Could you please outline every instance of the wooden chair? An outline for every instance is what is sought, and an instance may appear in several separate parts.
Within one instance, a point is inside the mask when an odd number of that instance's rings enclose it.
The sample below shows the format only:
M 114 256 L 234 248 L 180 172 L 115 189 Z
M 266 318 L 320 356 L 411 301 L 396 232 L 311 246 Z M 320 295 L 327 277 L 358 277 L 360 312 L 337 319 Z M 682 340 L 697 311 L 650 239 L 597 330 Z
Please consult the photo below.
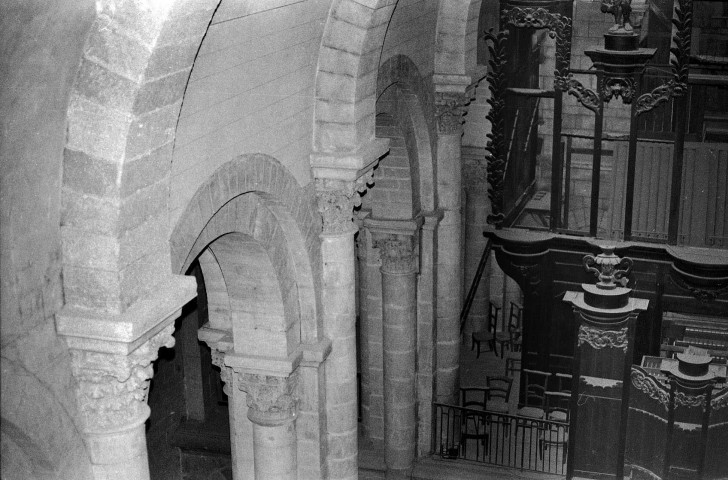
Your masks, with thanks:
M 477 346 L 477 353 L 476 358 L 479 358 L 481 351 L 481 343 L 484 342 L 488 345 L 489 349 L 488 351 L 493 351 L 497 353 L 495 350 L 495 331 L 497 324 L 498 316 L 500 308 L 489 301 L 489 313 L 487 321 L 487 326 L 485 331 L 472 332 L 472 340 L 471 351 Z
M 501 358 L 504 358 L 504 351 L 507 346 L 510 351 L 520 351 L 521 346 L 520 342 L 521 334 L 520 336 L 521 327 L 522 307 L 514 302 L 510 302 L 510 309 L 509 320 L 505 331 L 495 333 L 495 343 L 501 345 Z
M 541 419 L 545 418 L 546 410 L 546 393 L 548 390 L 549 380 L 552 373 L 527 369 L 523 369 L 522 373 L 524 380 L 523 384 L 524 386 L 524 406 L 518 410 L 518 415 L 524 417 L 536 419 Z
M 509 409 L 509 401 L 513 380 L 512 378 L 505 376 L 487 376 L 486 379 L 488 390 L 488 400 L 487 407 L 488 411 L 500 413 L 508 413 Z
M 470 412 L 463 412 L 461 423 L 460 444 L 463 458 L 467 458 L 467 448 L 468 440 L 477 440 L 487 452 L 488 438 L 485 426 L 485 415 L 477 414 Z M 489 392 L 489 387 L 460 387 L 460 406 L 468 409 L 485 411 L 488 400 Z M 476 458 L 480 456 L 480 445 L 476 449 Z
M 567 428 L 558 424 L 547 424 L 545 428 L 539 433 L 539 456 L 543 457 L 549 448 L 554 447 L 563 449 L 562 456 L 562 464 L 566 462 L 568 451 L 569 434 Z M 568 425 L 570 416 L 570 406 L 571 394 L 566 392 L 546 392 L 546 416 L 547 420 L 562 422 Z

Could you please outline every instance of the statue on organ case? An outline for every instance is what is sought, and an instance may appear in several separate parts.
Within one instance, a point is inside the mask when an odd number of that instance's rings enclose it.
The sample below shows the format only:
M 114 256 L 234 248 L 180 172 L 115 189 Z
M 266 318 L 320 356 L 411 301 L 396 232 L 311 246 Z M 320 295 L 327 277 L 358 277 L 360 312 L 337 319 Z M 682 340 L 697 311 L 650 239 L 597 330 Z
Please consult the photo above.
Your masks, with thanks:
M 614 34 L 632 34 L 633 30 L 630 20 L 630 15 L 632 10 L 631 5 L 631 0 L 602 0 L 601 7 L 601 11 L 604 13 L 610 13 L 614 15 L 615 20 L 615 24 L 609 29 L 609 33 Z

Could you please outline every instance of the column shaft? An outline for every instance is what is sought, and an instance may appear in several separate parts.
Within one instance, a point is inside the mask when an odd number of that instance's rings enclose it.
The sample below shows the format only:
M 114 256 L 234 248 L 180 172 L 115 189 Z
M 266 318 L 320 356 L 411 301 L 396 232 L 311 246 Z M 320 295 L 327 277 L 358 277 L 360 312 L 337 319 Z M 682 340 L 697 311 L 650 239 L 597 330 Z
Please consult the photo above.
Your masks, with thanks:
M 416 425 L 415 359 L 416 313 L 416 281 L 414 271 L 404 274 L 386 272 L 383 267 L 382 272 L 384 336 L 384 384 L 385 436 L 385 459 L 389 478 L 405 477 L 413 465 L 415 455 Z
M 329 452 L 329 474 L 332 479 L 357 478 L 358 469 L 357 444 L 357 399 L 356 366 L 354 248 L 353 228 L 344 234 L 321 234 L 324 284 L 323 289 L 324 321 L 324 333 L 332 342 L 332 351 L 326 362 L 326 398 Z
M 481 184 L 473 183 L 466 188 L 465 214 L 465 235 L 464 244 L 465 258 L 463 267 L 465 280 L 463 294 L 466 296 L 472 284 L 484 249 L 487 242 L 483 234 L 487 224 L 487 216 L 489 212 L 489 203 L 487 198 L 485 178 Z M 480 280 L 479 286 L 471 305 L 467 322 L 465 326 L 464 334 L 465 338 L 470 338 L 471 333 L 482 330 L 486 324 L 490 286 L 489 271 L 491 267 L 489 263 Z
M 255 469 L 255 480 L 293 480 L 297 478 L 296 433 L 295 424 L 292 420 L 282 425 L 266 426 L 253 423 L 253 434 Z
M 439 134 L 438 139 L 438 191 L 443 217 L 438 227 L 437 296 L 437 321 L 438 351 L 437 355 L 438 369 L 436 400 L 440 402 L 452 403 L 456 399 L 458 387 L 459 364 L 460 326 L 459 316 L 462 304 L 461 280 L 462 276 L 461 250 L 462 246 L 461 221 L 461 180 L 460 157 L 460 134 Z

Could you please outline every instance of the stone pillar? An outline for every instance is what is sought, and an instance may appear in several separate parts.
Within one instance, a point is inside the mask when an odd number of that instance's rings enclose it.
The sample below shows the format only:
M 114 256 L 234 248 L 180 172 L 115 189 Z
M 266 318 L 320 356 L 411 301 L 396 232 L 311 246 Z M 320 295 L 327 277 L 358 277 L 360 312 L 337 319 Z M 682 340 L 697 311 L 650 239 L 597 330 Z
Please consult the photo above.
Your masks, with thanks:
M 463 300 L 467 295 L 472 284 L 487 241 L 483 234 L 487 224 L 487 217 L 490 211 L 490 204 L 487 194 L 488 188 L 484 149 L 463 149 L 463 182 L 466 196 L 465 203 L 464 250 L 464 283 Z M 490 277 L 489 273 L 493 263 L 489 261 L 483 273 L 470 309 L 463 336 L 469 340 L 472 333 L 485 328 L 488 311 L 488 302 L 490 298 Z
M 196 294 L 196 283 L 193 277 L 171 276 L 168 280 L 157 285 L 153 293 L 138 300 L 121 313 L 101 313 L 67 304 L 56 316 L 56 328 L 60 337 L 65 339 L 71 356 L 72 372 L 75 379 L 79 422 L 89 454 L 95 479 L 112 480 L 149 480 L 149 471 L 145 424 L 150 412 L 147 402 L 149 383 L 153 373 L 152 363 L 157 357 L 159 348 L 174 346 L 174 321 L 179 315 L 182 308 Z
M 416 360 L 415 349 L 416 345 L 417 299 L 416 280 L 417 266 L 415 244 L 418 223 L 413 221 L 367 220 L 365 222 L 372 231 L 375 244 L 380 249 L 381 259 L 383 323 L 384 405 L 385 461 L 387 468 L 386 478 L 408 478 L 415 459 L 416 445 L 416 409 L 417 399 L 415 385 Z
M 374 246 L 370 231 L 366 228 L 360 228 L 357 243 L 357 253 L 359 260 L 359 300 L 361 379 L 361 390 L 363 438 L 368 439 L 376 450 L 383 446 L 382 442 L 383 438 L 382 388 L 382 346 L 381 342 L 382 330 L 381 276 L 380 272 L 381 264 L 379 249 Z
M 632 290 L 625 287 L 633 261 L 628 258 L 621 259 L 615 255 L 612 247 L 601 247 L 605 252 L 595 257 L 587 255 L 583 259 L 588 271 L 598 274 L 599 284 L 582 284 L 582 292 L 565 292 L 564 301 L 572 304 L 577 325 L 570 416 L 569 448 L 567 464 L 567 477 L 606 478 L 624 478 L 624 455 L 629 399 L 629 387 L 635 338 L 636 320 L 640 311 L 647 310 L 648 300 L 629 297 Z M 593 440 L 596 431 L 600 439 L 596 444 Z
M 248 409 L 245 393 L 238 388 L 238 382 L 232 368 L 225 364 L 225 356 L 227 352 L 233 352 L 233 343 L 232 332 L 215 329 L 208 324 L 198 331 L 198 338 L 206 343 L 211 349 L 212 363 L 220 368 L 221 381 L 223 382 L 223 390 L 228 397 L 228 404 L 233 478 L 240 479 L 255 478 L 253 436 L 253 426 L 247 416 Z
M 470 83 L 470 77 L 455 75 L 434 75 L 433 80 L 435 84 L 435 104 L 437 120 L 437 191 L 439 202 L 438 208 L 442 210 L 443 218 L 438 225 L 437 276 L 437 363 L 436 402 L 454 403 L 458 397 L 460 328 L 459 317 L 462 304 L 462 281 L 463 277 L 461 255 L 462 242 L 461 221 L 461 153 L 462 117 L 467 98 L 464 91 Z
M 299 373 L 295 371 L 287 377 L 237 371 L 238 389 L 247 392 L 248 418 L 253 424 L 253 435 L 255 480 L 292 480 L 297 478 L 297 454 L 295 421 L 297 414 L 297 399 L 295 393 Z
M 121 355 L 85 350 L 70 349 L 73 373 L 77 381 L 77 393 L 86 445 L 90 455 L 95 479 L 115 479 L 144 480 L 149 479 L 149 471 L 145 427 L 150 410 L 146 402 L 149 382 L 153 374 L 152 361 L 156 359 L 160 347 L 173 347 L 174 324 L 170 324 L 127 355 Z
M 366 180 L 362 178 L 359 182 L 325 179 L 318 179 L 317 186 L 319 209 L 322 214 L 324 230 L 320 236 L 323 265 L 323 279 L 324 331 L 332 343 L 331 353 L 325 364 L 326 382 L 327 424 L 329 451 L 328 465 L 330 477 L 335 479 L 358 478 L 358 447 L 357 443 L 358 427 L 356 362 L 354 237 L 356 230 L 353 220 L 353 208 L 359 201 L 358 190 L 364 188 Z
M 354 479 L 358 477 L 358 443 L 356 357 L 356 323 L 354 234 L 357 229 L 353 221 L 353 208 L 361 203 L 359 194 L 371 180 L 372 172 L 376 162 L 388 151 L 388 140 L 374 139 L 350 152 L 316 152 L 311 155 L 311 165 L 315 179 L 318 205 L 323 221 L 323 231 L 321 235 L 322 277 L 323 333 L 331 342 L 331 352 L 324 364 L 326 381 L 326 405 L 327 457 L 328 479 Z

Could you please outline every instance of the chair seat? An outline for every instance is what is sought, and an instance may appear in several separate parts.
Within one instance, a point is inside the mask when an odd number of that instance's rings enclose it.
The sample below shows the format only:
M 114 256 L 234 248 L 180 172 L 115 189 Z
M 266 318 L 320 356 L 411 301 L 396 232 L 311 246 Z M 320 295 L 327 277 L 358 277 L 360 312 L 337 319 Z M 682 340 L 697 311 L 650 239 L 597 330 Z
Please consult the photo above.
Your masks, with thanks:
M 496 333 L 495 337 L 497 341 L 502 342 L 510 342 L 511 338 L 511 337 L 509 332 L 496 332 Z
M 477 341 L 478 342 L 486 342 L 492 340 L 494 337 L 492 333 L 487 331 L 479 331 L 477 332 L 473 332 L 472 335 L 473 340 Z
M 562 422 L 567 422 L 567 413 L 563 411 L 553 411 L 548 414 L 548 420 L 550 420 Z
M 522 407 L 517 411 L 517 415 L 529 418 L 539 419 L 543 419 L 545 415 L 545 411 L 541 408 L 535 407 Z
M 509 410 L 509 406 L 505 401 L 501 400 L 495 400 L 487 402 L 487 411 L 499 413 L 507 413 Z

